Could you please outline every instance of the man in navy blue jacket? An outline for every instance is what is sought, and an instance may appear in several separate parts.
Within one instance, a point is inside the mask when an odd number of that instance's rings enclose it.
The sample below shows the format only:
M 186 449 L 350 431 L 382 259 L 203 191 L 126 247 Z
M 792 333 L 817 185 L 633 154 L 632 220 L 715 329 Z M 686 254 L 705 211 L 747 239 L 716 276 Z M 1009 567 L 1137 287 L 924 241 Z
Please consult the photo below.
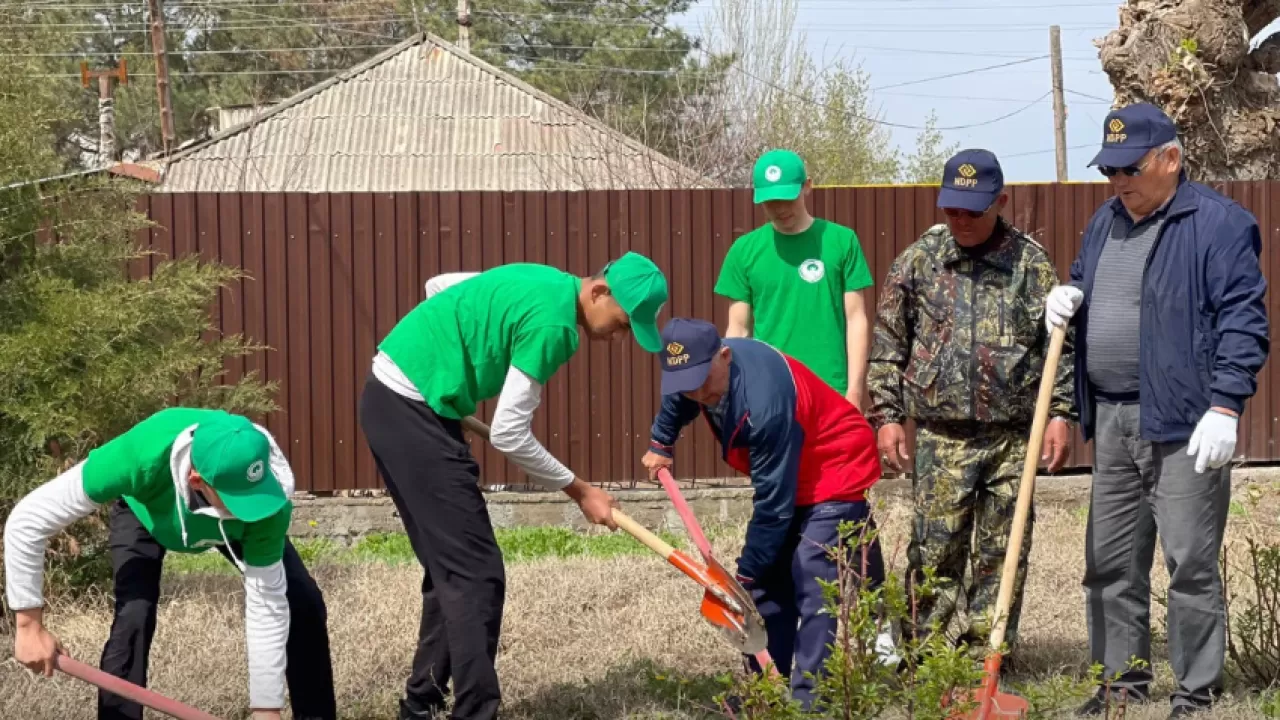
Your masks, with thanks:
M 1230 466 L 1242 411 L 1257 387 L 1256 377 L 1269 353 L 1269 324 L 1264 299 L 1266 284 L 1259 263 L 1260 233 L 1255 218 L 1235 202 L 1187 178 L 1174 122 L 1150 104 L 1136 104 L 1111 112 L 1105 120 L 1103 147 L 1093 162 L 1110 181 L 1117 195 L 1098 209 L 1085 230 L 1081 250 L 1070 269 L 1070 283 L 1053 289 L 1046 302 L 1046 321 L 1050 328 L 1076 321 L 1075 392 L 1084 436 L 1094 441 L 1094 471 L 1087 533 L 1085 586 L 1091 655 L 1115 681 L 1111 693 L 1127 690 L 1130 700 L 1147 700 L 1152 675 L 1149 669 L 1131 669 L 1131 656 L 1150 663 L 1149 576 L 1158 526 L 1170 580 L 1168 596 L 1168 645 L 1177 687 L 1172 697 L 1173 718 L 1206 708 L 1221 688 L 1224 659 L 1224 613 L 1218 561 L 1230 497 Z M 1101 714 L 1106 699 L 1101 688 L 1077 713 Z
M 875 435 L 859 409 L 802 363 L 759 340 L 721 337 L 715 326 L 702 320 L 673 318 L 662 331 L 662 404 L 652 426 L 650 448 L 641 461 L 652 474 L 672 464 L 674 446 L 684 426 L 702 416 L 718 439 L 725 462 L 750 477 L 755 491 L 754 509 L 736 571 L 764 619 L 768 636 L 768 650 L 780 674 L 791 679 L 792 698 L 809 710 L 815 701 L 815 681 L 805 675 L 821 676 L 837 631 L 837 617 L 824 611 L 825 599 L 820 581 L 837 581 L 837 566 L 828 551 L 842 544 L 838 529 L 843 520 L 875 532 L 866 492 L 881 477 Z M 872 590 L 883 581 L 883 557 L 874 534 L 858 548 L 845 546 L 856 573 L 864 572 Z M 883 636 L 876 641 L 882 660 L 892 641 Z M 761 672 L 753 658 L 746 659 L 751 670 Z

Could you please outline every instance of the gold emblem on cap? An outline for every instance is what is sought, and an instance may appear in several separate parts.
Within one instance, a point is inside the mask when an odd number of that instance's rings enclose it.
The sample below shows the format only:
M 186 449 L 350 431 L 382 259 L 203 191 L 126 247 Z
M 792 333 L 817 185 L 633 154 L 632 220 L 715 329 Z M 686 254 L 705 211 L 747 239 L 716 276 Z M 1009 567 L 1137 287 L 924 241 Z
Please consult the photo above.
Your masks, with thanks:
M 1114 144 L 1123 143 L 1127 138 L 1127 134 L 1123 132 L 1125 128 L 1125 124 L 1118 118 L 1113 118 L 1108 124 L 1109 133 L 1105 136 L 1105 142 Z
M 666 349 L 670 355 L 678 355 L 682 353 L 684 349 L 683 345 L 677 342 L 672 342 L 667 345 Z
M 957 168 L 957 175 L 952 182 L 955 187 L 969 188 L 976 187 L 977 183 L 974 177 L 977 173 L 976 168 L 967 162 Z

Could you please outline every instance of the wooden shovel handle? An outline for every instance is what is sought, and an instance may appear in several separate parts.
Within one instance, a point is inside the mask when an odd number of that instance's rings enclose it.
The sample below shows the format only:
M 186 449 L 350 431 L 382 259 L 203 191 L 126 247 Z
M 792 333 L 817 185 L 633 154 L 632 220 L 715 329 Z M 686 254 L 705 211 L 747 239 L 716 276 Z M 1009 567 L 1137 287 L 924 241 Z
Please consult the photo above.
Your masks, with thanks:
M 613 508 L 613 519 L 618 526 L 632 536 L 690 577 L 701 584 L 710 588 L 714 586 L 705 569 L 682 552 L 677 550 L 619 509 Z M 464 428 L 488 439 L 491 428 L 473 416 L 466 416 L 461 421 Z
M 462 418 L 461 423 L 464 428 L 469 431 L 474 432 L 482 437 L 487 441 L 490 436 L 490 430 L 489 426 L 477 418 L 469 415 Z
M 1065 328 L 1059 327 L 1053 330 L 1044 364 L 1021 480 L 1015 512 L 1012 523 L 995 610 L 996 616 L 990 637 L 989 648 L 997 652 L 1004 639 L 1016 577 L 1019 567 L 1019 558 L 1026 524 L 1032 502 L 1040 455 L 1060 359 L 1065 338 Z
M 664 541 L 658 536 L 615 507 L 612 512 L 615 523 L 622 529 L 668 561 L 676 551 L 672 546 Z

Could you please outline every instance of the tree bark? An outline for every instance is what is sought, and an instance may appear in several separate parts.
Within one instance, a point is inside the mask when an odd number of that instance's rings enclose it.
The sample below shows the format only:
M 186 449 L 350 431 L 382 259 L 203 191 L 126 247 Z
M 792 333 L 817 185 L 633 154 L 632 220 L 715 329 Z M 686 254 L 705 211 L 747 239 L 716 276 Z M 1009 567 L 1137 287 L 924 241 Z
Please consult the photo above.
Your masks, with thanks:
M 1117 106 L 1146 101 L 1161 107 L 1177 123 L 1186 154 L 1188 175 L 1200 180 L 1242 180 L 1280 177 L 1280 84 L 1274 74 L 1280 69 L 1280 39 L 1271 38 L 1250 53 L 1250 39 L 1280 15 L 1280 0 L 1129 0 L 1119 9 L 1119 27 L 1097 42 L 1102 68 L 1113 84 Z

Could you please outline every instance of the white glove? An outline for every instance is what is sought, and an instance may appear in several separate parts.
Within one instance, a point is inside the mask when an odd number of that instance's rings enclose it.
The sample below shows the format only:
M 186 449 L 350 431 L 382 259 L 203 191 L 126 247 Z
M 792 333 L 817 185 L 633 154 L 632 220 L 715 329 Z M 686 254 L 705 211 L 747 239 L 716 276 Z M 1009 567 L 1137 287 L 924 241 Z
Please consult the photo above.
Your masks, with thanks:
M 1208 468 L 1220 468 L 1232 457 L 1237 439 L 1238 418 L 1210 409 L 1205 413 L 1197 425 L 1188 443 L 1187 454 L 1197 456 L 1194 469 L 1198 473 L 1203 473 Z
M 1082 303 L 1083 299 L 1083 291 L 1071 285 L 1057 285 L 1049 294 L 1046 300 L 1045 309 L 1046 328 L 1051 334 L 1056 327 L 1065 327 Z

